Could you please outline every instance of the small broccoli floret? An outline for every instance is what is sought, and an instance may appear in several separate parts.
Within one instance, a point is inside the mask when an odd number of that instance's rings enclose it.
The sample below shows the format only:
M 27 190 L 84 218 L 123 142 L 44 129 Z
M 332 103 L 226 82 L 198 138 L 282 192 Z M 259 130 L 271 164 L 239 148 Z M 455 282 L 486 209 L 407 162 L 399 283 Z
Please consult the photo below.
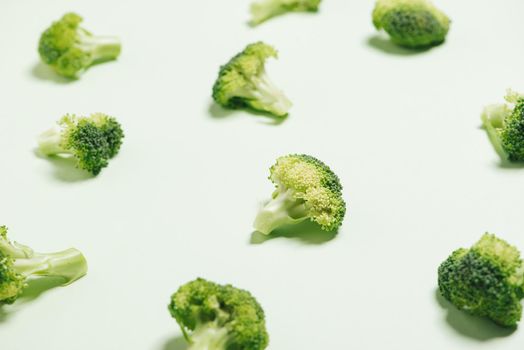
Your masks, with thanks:
M 7 228 L 4 226 L 0 226 L 0 305 L 13 303 L 22 293 L 27 284 L 27 279 L 40 276 L 47 276 L 60 277 L 64 280 L 63 285 L 70 284 L 85 275 L 87 271 L 87 264 L 85 258 L 78 250 L 71 248 L 60 252 L 44 254 L 35 252 L 29 247 L 8 240 L 7 235 Z
M 121 50 L 121 45 L 118 38 L 102 36 L 96 36 L 80 26 L 83 19 L 78 15 L 74 13 L 67 13 L 59 20 L 55 22 L 47 29 L 42 34 L 39 43 L 39 53 L 43 62 L 51 66 L 60 75 L 71 78 L 76 78 L 88 68 L 94 64 L 116 59 L 119 55 Z
M 377 30 L 384 29 L 389 35 L 392 41 L 399 45 L 411 48 L 421 48 L 433 46 L 440 44 L 444 41 L 449 29 L 450 20 L 445 14 L 438 9 L 428 0 L 377 0 L 372 16 L 373 23 Z
M 292 104 L 287 98 L 271 81 L 265 71 L 265 60 L 271 57 L 277 58 L 277 51 L 272 47 L 261 42 L 247 45 L 246 49 L 235 56 L 225 65 L 220 68 L 219 75 L 213 87 L 213 97 L 216 102 L 221 105 L 228 108 L 250 108 L 260 111 L 267 112 L 279 117 L 286 116 Z
M 518 250 L 503 240 L 498 238 L 494 235 L 486 233 L 471 249 L 459 249 L 452 253 L 449 258 L 440 265 L 438 272 L 438 282 L 440 291 L 443 296 L 458 308 L 474 315 L 486 317 L 503 326 L 515 326 L 521 318 L 522 308 L 520 301 L 524 296 L 524 265 Z
M 307 155 L 287 155 L 277 159 L 276 163 L 271 167 L 269 179 L 277 186 L 271 201 L 260 210 L 254 222 L 254 228 L 264 234 L 268 234 L 277 228 L 286 225 L 295 224 L 307 219 L 317 223 L 325 231 L 336 231 L 342 223 L 346 210 L 346 205 L 342 197 L 342 186 L 336 174 L 326 165 L 317 159 Z
M 290 12 L 317 12 L 320 4 L 321 0 L 262 0 L 252 4 L 250 9 L 252 17 L 251 24 L 256 25 L 260 24 L 273 17 L 281 15 Z
M 60 130 L 52 129 L 45 132 L 39 137 L 39 151 L 43 154 L 48 156 L 55 155 L 73 155 L 77 160 L 77 166 L 95 175 L 99 174 L 102 168 L 107 167 L 109 159 L 113 158 L 119 151 L 124 135 L 122 128 L 116 119 L 100 113 L 96 113 L 88 117 L 77 117 L 73 115 L 65 115 L 58 123 Z
M 488 106 L 484 109 L 481 118 L 485 129 L 496 151 L 503 160 L 518 162 L 524 161 L 524 95 L 508 90 L 506 97 L 507 104 L 496 104 Z
M 221 285 L 199 278 L 180 287 L 177 292 L 172 295 L 169 310 L 179 325 L 186 339 L 190 344 L 189 350 L 261 350 L 266 348 L 269 340 L 265 325 L 265 316 L 263 310 L 255 298 L 248 292 L 229 285 Z

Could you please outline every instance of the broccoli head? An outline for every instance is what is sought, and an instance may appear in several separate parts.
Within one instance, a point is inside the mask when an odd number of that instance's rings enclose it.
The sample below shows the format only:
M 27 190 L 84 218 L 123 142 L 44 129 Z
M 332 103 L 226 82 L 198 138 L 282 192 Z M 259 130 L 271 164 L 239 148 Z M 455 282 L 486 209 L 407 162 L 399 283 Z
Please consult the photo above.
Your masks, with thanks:
M 262 42 L 259 42 L 249 45 L 240 53 L 235 56 L 225 65 L 220 68 L 219 75 L 213 87 L 213 92 L 212 96 L 217 103 L 227 108 L 248 108 L 269 113 L 279 117 L 286 116 L 291 106 L 291 102 L 287 98 L 271 81 L 265 71 L 265 60 L 271 57 L 277 58 L 277 51 L 272 47 Z
M 336 231 L 342 223 L 346 210 L 346 205 L 342 197 L 342 186 L 336 174 L 326 165 L 316 158 L 306 155 L 287 155 L 277 159 L 276 163 L 271 167 L 269 179 L 277 186 L 271 201 L 260 210 L 254 222 L 254 228 L 264 234 L 268 234 L 280 226 L 299 223 L 304 220 L 309 219 L 319 225 L 325 231 Z
M 253 3 L 250 8 L 252 17 L 251 22 L 252 25 L 258 25 L 273 17 L 281 15 L 290 12 L 317 12 L 320 4 L 321 0 L 261 0 L 261 1 Z
M 458 308 L 474 315 L 486 317 L 503 326 L 515 326 L 521 318 L 522 308 L 520 301 L 524 296 L 524 265 L 518 250 L 503 240 L 498 238 L 494 235 L 486 233 L 471 249 L 459 249 L 453 252 L 440 266 L 438 270 L 438 283 L 441 294 Z
M 518 162 L 524 161 L 524 95 L 508 90 L 506 98 L 507 104 L 496 104 L 488 106 L 484 109 L 481 118 L 485 129 L 496 151 L 503 160 Z
M 48 156 L 55 155 L 71 155 L 76 158 L 78 167 L 92 173 L 94 175 L 98 175 L 102 169 L 108 165 L 108 161 L 116 155 L 120 148 L 124 134 L 120 125 L 116 119 L 100 113 L 96 113 L 88 117 L 77 117 L 73 115 L 65 115 L 58 123 L 60 130 L 52 129 L 45 132 L 39 137 L 39 149 L 41 153 Z
M 423 48 L 437 45 L 443 43 L 449 29 L 450 20 L 445 14 L 438 9 L 428 0 L 377 0 L 375 7 L 372 14 L 373 23 L 377 30 L 384 29 L 389 35 L 392 41 L 398 45 L 410 48 Z
M 248 292 L 229 285 L 221 285 L 199 278 L 180 287 L 177 292 L 172 295 L 169 310 L 179 325 L 186 339 L 191 344 L 188 350 L 198 350 L 202 349 L 211 350 L 261 350 L 266 348 L 269 340 L 265 325 L 265 316 L 263 310 L 255 298 Z
M 13 303 L 22 293 L 27 284 L 27 279 L 42 276 L 50 276 L 63 278 L 63 285 L 70 284 L 85 275 L 87 271 L 87 264 L 85 258 L 78 250 L 71 248 L 60 252 L 43 254 L 34 252 L 31 248 L 18 243 L 9 241 L 7 237 L 7 228 L 4 226 L 0 226 L 0 305 Z
M 78 15 L 74 13 L 67 13 L 60 20 L 56 21 L 47 29 L 42 34 L 39 43 L 38 51 L 43 62 L 51 66 L 60 75 L 71 78 L 76 78 L 89 67 L 97 63 L 116 59 L 119 55 L 121 50 L 121 45 L 119 39 L 112 37 L 100 36 L 96 36 L 80 26 L 83 19 Z

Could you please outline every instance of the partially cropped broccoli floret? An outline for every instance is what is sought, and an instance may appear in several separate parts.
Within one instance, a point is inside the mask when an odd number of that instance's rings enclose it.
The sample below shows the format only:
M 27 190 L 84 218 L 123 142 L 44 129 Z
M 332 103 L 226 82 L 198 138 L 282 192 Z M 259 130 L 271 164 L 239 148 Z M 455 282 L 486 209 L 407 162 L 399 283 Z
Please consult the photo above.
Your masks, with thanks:
M 269 179 L 277 186 L 271 201 L 260 210 L 254 222 L 254 228 L 264 234 L 268 234 L 277 228 L 286 225 L 295 224 L 307 219 L 317 223 L 325 231 L 336 231 L 342 223 L 346 210 L 346 205 L 342 197 L 342 186 L 336 174 L 331 171 L 329 167 L 317 159 L 307 155 L 287 155 L 277 159 L 276 163 L 271 167 Z
M 250 9 L 252 17 L 251 24 L 253 25 L 257 25 L 273 17 L 284 14 L 288 12 L 314 12 L 318 11 L 321 0 L 262 0 L 252 4 Z
M 458 308 L 474 315 L 488 317 L 498 324 L 505 326 L 515 326 L 521 318 L 522 308 L 520 301 L 524 296 L 524 265 L 518 250 L 503 240 L 491 234 L 485 234 L 471 249 L 459 249 L 452 253 L 449 258 L 440 265 L 438 272 L 438 282 L 440 291 L 444 297 Z
M 108 161 L 118 153 L 124 136 L 122 128 L 116 119 L 100 113 L 96 113 L 88 117 L 77 117 L 73 115 L 65 115 L 58 123 L 60 130 L 52 129 L 45 132 L 39 137 L 39 151 L 43 154 L 48 156 L 53 155 L 73 155 L 77 160 L 78 167 L 92 173 L 94 175 L 98 175 L 102 169 L 108 165 Z
M 43 254 L 34 252 L 31 248 L 8 240 L 7 235 L 7 228 L 4 226 L 0 226 L 0 304 L 11 304 L 20 296 L 27 285 L 27 279 L 40 276 L 50 276 L 63 278 L 63 285 L 70 284 L 85 275 L 87 271 L 87 264 L 85 258 L 78 250 L 71 248 L 60 252 Z
M 119 55 L 121 50 L 121 45 L 119 39 L 112 37 L 100 36 L 96 36 L 80 26 L 83 19 L 78 15 L 74 13 L 69 13 L 64 15 L 61 19 L 55 22 L 41 34 L 38 51 L 43 62 L 51 66 L 59 74 L 66 77 L 76 78 L 89 67 L 97 63 L 116 59 Z
M 219 75 L 213 87 L 213 97 L 216 102 L 221 105 L 228 108 L 250 108 L 261 111 L 267 112 L 279 117 L 286 116 L 291 106 L 291 102 L 287 98 L 271 81 L 265 71 L 265 60 L 271 57 L 277 58 L 277 51 L 272 47 L 261 42 L 247 45 L 246 49 L 235 56 L 225 65 L 220 68 Z
M 169 310 L 178 323 L 186 339 L 190 344 L 189 350 L 261 350 L 266 348 L 269 340 L 265 325 L 265 318 L 263 310 L 255 298 L 248 292 L 229 285 L 221 285 L 199 278 L 180 287 L 177 292 L 172 295 Z
M 498 104 L 487 106 L 484 110 L 481 117 L 485 129 L 495 149 L 503 160 L 516 161 L 524 161 L 524 95 L 508 90 L 506 99 L 509 104 Z
M 421 48 L 433 46 L 440 44 L 444 41 L 449 29 L 450 20 L 445 14 L 438 9 L 428 0 L 377 0 L 372 16 L 374 26 L 379 30 L 384 29 L 389 35 L 394 43 L 403 46 L 411 48 Z

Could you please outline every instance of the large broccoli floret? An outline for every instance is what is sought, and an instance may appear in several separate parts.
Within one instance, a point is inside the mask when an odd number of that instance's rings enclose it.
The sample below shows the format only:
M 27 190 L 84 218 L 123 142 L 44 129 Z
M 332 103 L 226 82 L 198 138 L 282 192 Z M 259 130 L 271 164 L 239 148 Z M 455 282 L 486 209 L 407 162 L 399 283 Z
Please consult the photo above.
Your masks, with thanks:
M 440 291 L 444 297 L 458 308 L 474 315 L 488 317 L 498 324 L 504 326 L 515 326 L 521 318 L 522 308 L 520 301 L 524 296 L 524 265 L 518 250 L 503 240 L 491 234 L 485 234 L 471 249 L 459 249 L 452 253 L 449 258 L 440 265 L 438 272 L 438 282 Z
M 73 115 L 65 115 L 58 123 L 60 130 L 52 129 L 45 132 L 39 137 L 39 149 L 41 153 L 48 156 L 53 155 L 73 155 L 77 160 L 78 167 L 92 173 L 94 175 L 98 175 L 102 169 L 108 165 L 108 161 L 118 153 L 124 136 L 122 128 L 115 118 L 97 112 L 89 117 L 77 117 Z
M 508 90 L 505 100 L 510 104 L 496 104 L 488 106 L 484 109 L 481 117 L 484 127 L 488 134 L 489 138 L 497 152 L 503 160 L 516 161 L 524 161 L 524 95 Z
M 180 287 L 177 292 L 172 295 L 169 310 L 178 323 L 186 339 L 191 344 L 188 350 L 261 350 L 266 348 L 269 340 L 265 325 L 265 318 L 263 310 L 255 298 L 248 292 L 229 285 L 221 285 L 199 278 Z
M 433 46 L 440 44 L 444 41 L 449 29 L 450 20 L 445 14 L 438 9 L 428 0 L 377 0 L 372 16 L 374 26 L 379 30 L 383 29 L 389 34 L 392 41 L 399 45 L 411 48 L 421 48 Z
M 251 25 L 257 25 L 273 17 L 281 15 L 290 12 L 314 12 L 318 11 L 321 0 L 262 0 L 252 4 L 250 9 L 252 16 Z
M 277 159 L 276 163 L 271 167 L 269 179 L 275 184 L 276 188 L 270 202 L 259 211 L 254 223 L 254 228 L 264 234 L 268 234 L 277 228 L 286 225 L 295 224 L 307 219 L 317 223 L 325 231 L 336 231 L 342 223 L 346 210 L 346 205 L 342 197 L 342 186 L 337 176 L 327 165 L 315 158 L 307 155 L 287 155 Z
M 60 252 L 43 254 L 34 252 L 31 248 L 18 243 L 9 241 L 7 237 L 7 228 L 4 226 L 0 226 L 0 304 L 11 304 L 20 296 L 27 285 L 27 279 L 40 276 L 50 276 L 63 278 L 63 285 L 70 284 L 85 275 L 87 271 L 87 264 L 85 258 L 78 250 L 71 248 Z
M 213 97 L 216 102 L 221 105 L 228 108 L 250 108 L 261 111 L 267 112 L 279 117 L 286 116 L 291 106 L 291 102 L 287 98 L 271 81 L 265 71 L 265 60 L 271 57 L 277 58 L 277 51 L 272 47 L 262 42 L 258 42 L 249 45 L 240 53 L 235 56 L 225 65 L 220 68 L 219 75 L 213 87 Z
M 43 62 L 51 66 L 60 75 L 71 78 L 76 78 L 89 67 L 97 63 L 116 59 L 119 55 L 121 50 L 120 40 L 114 37 L 100 36 L 96 36 L 80 26 L 83 19 L 78 15 L 74 13 L 67 13 L 59 20 L 55 22 L 46 30 L 42 33 L 39 44 L 39 53 Z

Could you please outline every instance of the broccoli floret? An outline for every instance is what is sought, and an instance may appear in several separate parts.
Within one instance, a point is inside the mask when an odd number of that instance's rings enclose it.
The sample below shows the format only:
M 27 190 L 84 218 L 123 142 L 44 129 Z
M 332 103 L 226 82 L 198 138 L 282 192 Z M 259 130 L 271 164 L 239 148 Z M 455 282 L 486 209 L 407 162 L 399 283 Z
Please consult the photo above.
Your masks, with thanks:
M 524 161 L 524 95 L 508 90 L 505 100 L 510 104 L 498 104 L 487 106 L 484 110 L 481 117 L 484 127 L 496 151 L 503 160 L 517 162 Z
M 272 196 L 272 200 L 259 211 L 254 223 L 254 228 L 264 234 L 268 234 L 277 228 L 284 225 L 295 224 L 308 219 L 318 224 L 325 231 L 336 231 L 342 223 L 346 210 L 346 205 L 342 197 L 342 186 L 337 176 L 327 165 L 315 158 L 307 155 L 287 155 L 277 159 L 276 163 L 271 167 L 269 179 L 275 184 L 276 189 Z
M 60 130 L 54 128 L 43 133 L 39 138 L 39 151 L 43 154 L 48 156 L 55 155 L 71 155 L 76 158 L 78 167 L 92 173 L 94 175 L 98 175 L 102 169 L 108 165 L 108 161 L 116 155 L 120 148 L 124 134 L 120 125 L 115 118 L 99 113 L 95 113 L 88 117 L 77 117 L 73 115 L 65 115 L 58 123 Z
M 433 46 L 440 44 L 444 41 L 449 29 L 450 20 L 445 14 L 438 9 L 428 0 L 377 0 L 374 10 L 372 14 L 373 23 L 377 30 L 384 29 L 389 35 L 392 41 L 398 45 L 410 48 L 423 48 Z
M 441 265 L 438 270 L 438 283 L 441 294 L 458 308 L 474 315 L 488 317 L 498 324 L 504 326 L 515 326 L 521 318 L 522 308 L 520 301 L 524 296 L 524 265 L 518 250 L 503 240 L 498 238 L 494 235 L 486 233 L 471 249 L 459 249 L 455 251 Z
M 235 56 L 225 65 L 220 68 L 219 75 L 213 87 L 213 97 L 216 102 L 221 105 L 228 108 L 250 108 L 261 111 L 270 113 L 276 116 L 281 117 L 286 116 L 292 104 L 287 98 L 271 81 L 265 71 L 265 60 L 271 57 L 277 58 L 277 51 L 272 47 L 262 42 L 258 42 L 249 45 L 240 53 Z
M 0 305 L 5 304 L 12 304 L 22 293 L 27 284 L 27 279 L 40 276 L 50 276 L 63 278 L 63 285 L 70 284 L 85 275 L 87 271 L 87 263 L 81 252 L 73 248 L 68 249 L 60 252 L 43 254 L 34 252 L 31 248 L 18 243 L 9 241 L 7 237 L 7 228 L 4 226 L 0 226 Z
M 261 350 L 266 348 L 269 340 L 265 325 L 265 316 L 263 310 L 255 298 L 248 292 L 229 285 L 221 285 L 199 278 L 180 287 L 177 292 L 172 295 L 169 310 L 180 326 L 185 338 L 190 344 L 189 350 L 222 350 L 229 349 Z
M 281 15 L 290 12 L 317 12 L 320 4 L 321 0 L 263 0 L 258 2 L 253 3 L 250 8 L 252 17 L 251 22 L 252 25 L 258 25 L 273 17 Z
M 59 20 L 55 22 L 41 34 L 38 51 L 43 62 L 51 66 L 60 75 L 71 78 L 76 78 L 88 68 L 94 64 L 116 59 L 119 55 L 121 51 L 121 45 L 119 39 L 114 37 L 100 36 L 96 36 L 80 26 L 83 19 L 78 15 L 74 13 L 67 13 Z

